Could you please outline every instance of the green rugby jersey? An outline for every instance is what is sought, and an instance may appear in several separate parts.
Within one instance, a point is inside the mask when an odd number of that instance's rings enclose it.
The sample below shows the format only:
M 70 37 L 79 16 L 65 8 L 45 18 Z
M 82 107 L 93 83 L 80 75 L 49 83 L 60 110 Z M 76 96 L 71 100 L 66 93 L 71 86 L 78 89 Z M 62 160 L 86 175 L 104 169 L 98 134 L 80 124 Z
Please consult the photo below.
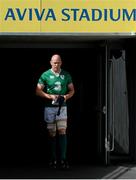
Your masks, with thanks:
M 65 72 L 62 68 L 61 71 L 59 74 L 56 74 L 50 69 L 48 70 L 44 72 L 43 72 L 38 81 L 38 83 L 46 85 L 45 86 L 44 91 L 48 93 L 48 94 L 65 95 L 68 91 L 68 84 L 72 83 L 72 79 L 70 74 L 66 71 Z M 46 106 L 53 106 L 55 105 L 52 105 L 52 101 L 50 100 L 46 100 L 45 103 Z M 63 106 L 67 104 L 65 103 L 64 103 Z

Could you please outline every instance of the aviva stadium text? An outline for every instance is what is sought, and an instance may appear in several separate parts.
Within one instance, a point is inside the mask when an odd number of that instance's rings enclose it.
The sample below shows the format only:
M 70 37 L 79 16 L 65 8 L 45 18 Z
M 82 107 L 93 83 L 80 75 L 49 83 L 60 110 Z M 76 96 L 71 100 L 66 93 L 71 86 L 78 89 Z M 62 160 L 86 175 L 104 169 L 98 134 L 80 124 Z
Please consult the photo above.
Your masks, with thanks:
M 129 9 L 129 10 L 125 8 L 119 9 L 101 9 L 97 8 L 91 9 L 81 8 L 83 9 L 77 8 L 65 8 L 55 11 L 55 9 L 51 8 L 46 9 L 46 8 L 41 9 L 41 10 L 37 8 L 12 8 L 7 8 L 7 9 L 4 13 L 3 17 L 5 21 L 20 21 L 27 20 L 31 21 L 34 19 L 38 21 L 102 21 L 116 21 L 114 22 L 121 21 L 136 21 L 136 9 Z M 1 21 L 1 16 L 0 19 Z

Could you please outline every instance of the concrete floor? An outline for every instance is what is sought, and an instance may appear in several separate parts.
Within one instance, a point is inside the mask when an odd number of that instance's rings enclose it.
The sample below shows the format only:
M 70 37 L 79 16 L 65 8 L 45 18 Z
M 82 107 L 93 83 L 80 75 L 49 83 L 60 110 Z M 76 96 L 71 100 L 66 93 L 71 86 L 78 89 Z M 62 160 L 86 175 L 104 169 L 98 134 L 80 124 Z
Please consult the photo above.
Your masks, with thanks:
M 71 169 L 66 170 L 62 170 L 58 169 L 54 170 L 55 169 L 49 169 L 49 168 L 45 166 L 37 167 L 36 166 L 32 167 L 1 167 L 0 170 L 0 179 L 46 179 L 136 179 L 136 164 L 122 164 L 118 165 L 111 165 L 107 166 L 101 165 L 74 165 L 69 168 Z

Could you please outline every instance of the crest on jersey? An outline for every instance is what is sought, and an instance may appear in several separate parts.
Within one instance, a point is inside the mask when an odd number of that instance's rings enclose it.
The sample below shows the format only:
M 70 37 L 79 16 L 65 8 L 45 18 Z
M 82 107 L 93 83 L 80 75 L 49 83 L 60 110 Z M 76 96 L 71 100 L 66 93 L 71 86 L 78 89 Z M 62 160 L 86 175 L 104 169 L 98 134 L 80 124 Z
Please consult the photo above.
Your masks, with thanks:
M 63 79 L 64 79 L 64 75 L 60 75 L 60 78 Z

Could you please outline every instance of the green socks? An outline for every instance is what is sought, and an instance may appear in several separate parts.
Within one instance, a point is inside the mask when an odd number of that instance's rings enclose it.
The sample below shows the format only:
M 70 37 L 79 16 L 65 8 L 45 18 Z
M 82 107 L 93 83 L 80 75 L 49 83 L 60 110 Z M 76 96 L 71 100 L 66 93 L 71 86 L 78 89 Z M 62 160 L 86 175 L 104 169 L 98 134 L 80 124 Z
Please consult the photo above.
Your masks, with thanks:
M 49 159 L 54 160 L 56 160 L 56 135 L 55 137 L 51 137 L 49 138 L 50 152 L 50 156 L 51 158 Z
M 60 158 L 61 160 L 65 160 L 66 158 L 67 144 L 67 139 L 66 134 L 61 134 L 63 135 L 59 135 L 59 142 L 60 154 Z
M 61 134 L 63 135 L 58 135 L 59 151 L 60 156 L 60 160 L 64 160 L 66 159 L 67 145 L 67 139 L 66 134 Z M 49 150 L 50 156 L 50 160 L 52 161 L 57 159 L 56 154 L 56 136 L 54 137 L 50 137 L 49 140 L 49 144 L 50 148 Z

